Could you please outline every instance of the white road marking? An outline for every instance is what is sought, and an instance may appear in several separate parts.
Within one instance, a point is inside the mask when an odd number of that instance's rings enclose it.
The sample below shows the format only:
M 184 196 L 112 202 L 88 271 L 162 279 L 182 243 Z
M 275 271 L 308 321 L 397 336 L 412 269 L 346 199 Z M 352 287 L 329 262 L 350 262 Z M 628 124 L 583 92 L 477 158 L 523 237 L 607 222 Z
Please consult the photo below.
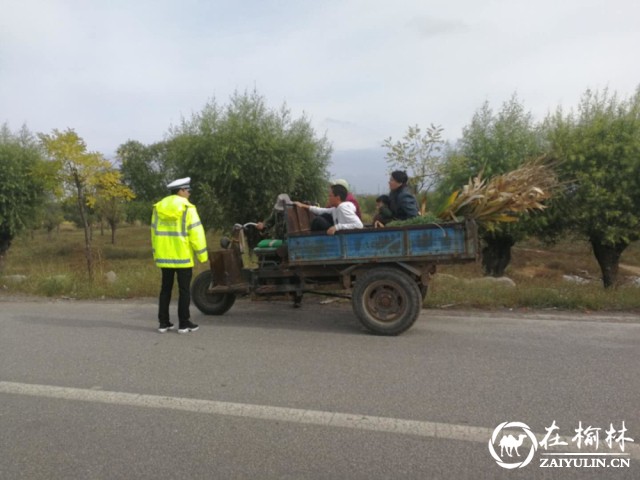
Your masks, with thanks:
M 481 427 L 363 415 L 237 403 L 174 397 L 116 392 L 0 381 L 0 393 L 52 398 L 148 408 L 176 410 L 207 414 L 241 417 L 333 427 L 337 427 L 427 437 L 441 439 L 477 442 L 488 444 L 494 429 Z M 624 453 L 629 453 L 631 457 L 640 459 L 640 447 L 634 443 L 626 443 Z M 571 440 L 568 436 L 559 438 L 571 446 Z M 539 441 L 544 435 L 536 434 Z

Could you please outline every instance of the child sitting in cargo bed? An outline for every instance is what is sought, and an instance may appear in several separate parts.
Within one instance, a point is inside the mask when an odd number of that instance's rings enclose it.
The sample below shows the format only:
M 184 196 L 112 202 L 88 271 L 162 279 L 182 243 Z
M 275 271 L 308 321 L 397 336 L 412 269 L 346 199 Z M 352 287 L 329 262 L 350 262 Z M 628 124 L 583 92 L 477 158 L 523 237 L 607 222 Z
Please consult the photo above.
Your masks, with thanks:
M 388 195 L 380 195 L 376 200 L 376 210 L 377 212 L 373 219 L 373 226 L 376 228 L 380 228 L 385 226 L 389 222 L 393 220 L 393 214 L 390 208 L 390 199 Z

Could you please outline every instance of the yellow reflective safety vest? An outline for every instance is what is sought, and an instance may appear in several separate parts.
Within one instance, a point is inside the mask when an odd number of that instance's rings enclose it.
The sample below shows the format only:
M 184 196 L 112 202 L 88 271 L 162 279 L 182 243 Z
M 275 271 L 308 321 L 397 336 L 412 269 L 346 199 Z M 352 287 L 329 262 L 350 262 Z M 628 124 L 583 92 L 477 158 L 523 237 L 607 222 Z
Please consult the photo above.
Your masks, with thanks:
M 151 222 L 151 237 L 154 261 L 159 268 L 189 268 L 194 266 L 194 254 L 201 263 L 208 262 L 208 254 L 205 233 L 195 206 L 185 198 L 178 195 L 169 195 L 154 205 Z

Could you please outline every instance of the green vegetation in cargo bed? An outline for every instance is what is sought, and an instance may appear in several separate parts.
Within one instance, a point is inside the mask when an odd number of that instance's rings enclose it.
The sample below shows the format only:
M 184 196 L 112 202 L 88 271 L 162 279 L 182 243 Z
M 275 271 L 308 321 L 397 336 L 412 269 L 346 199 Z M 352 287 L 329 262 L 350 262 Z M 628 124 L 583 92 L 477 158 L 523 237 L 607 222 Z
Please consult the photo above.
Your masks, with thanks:
M 411 225 L 417 225 L 437 223 L 443 223 L 444 221 L 440 219 L 434 214 L 430 212 L 426 212 L 424 215 L 418 216 L 410 219 L 404 220 L 395 220 L 391 222 L 386 225 L 388 227 L 404 226 Z

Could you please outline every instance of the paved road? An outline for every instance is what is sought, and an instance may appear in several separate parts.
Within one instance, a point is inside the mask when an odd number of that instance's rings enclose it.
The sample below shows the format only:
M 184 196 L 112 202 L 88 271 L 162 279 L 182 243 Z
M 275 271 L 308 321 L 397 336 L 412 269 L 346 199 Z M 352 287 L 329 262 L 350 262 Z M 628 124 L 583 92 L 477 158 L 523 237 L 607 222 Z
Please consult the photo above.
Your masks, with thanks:
M 154 300 L 90 302 L 0 298 L 0 479 L 89 478 L 93 479 L 258 478 L 332 479 L 461 478 L 618 478 L 640 478 L 640 318 L 636 315 L 615 315 L 503 312 L 424 311 L 415 327 L 399 337 L 369 336 L 358 324 L 347 304 L 322 305 L 312 298 L 298 311 L 285 304 L 239 302 L 224 317 L 205 317 L 194 310 L 194 320 L 202 329 L 190 335 L 156 334 Z M 518 470 L 502 469 L 490 455 L 488 444 L 495 427 L 504 422 L 525 422 L 539 442 L 555 420 L 563 447 L 538 448 L 531 463 Z M 542 456 L 554 453 L 557 459 L 580 459 L 562 454 L 588 451 L 616 456 L 579 458 L 627 461 L 630 467 L 540 468 Z M 572 439 L 579 425 L 600 427 L 599 450 L 577 449 Z M 517 456 L 498 458 L 507 463 L 525 459 L 534 442 L 525 436 Z M 500 454 L 499 439 L 509 433 L 525 435 L 519 426 L 497 435 L 494 450 Z M 604 432 L 614 425 L 612 449 L 606 445 Z M 623 453 L 615 436 L 628 438 Z M 628 430 L 620 435 L 623 420 Z

